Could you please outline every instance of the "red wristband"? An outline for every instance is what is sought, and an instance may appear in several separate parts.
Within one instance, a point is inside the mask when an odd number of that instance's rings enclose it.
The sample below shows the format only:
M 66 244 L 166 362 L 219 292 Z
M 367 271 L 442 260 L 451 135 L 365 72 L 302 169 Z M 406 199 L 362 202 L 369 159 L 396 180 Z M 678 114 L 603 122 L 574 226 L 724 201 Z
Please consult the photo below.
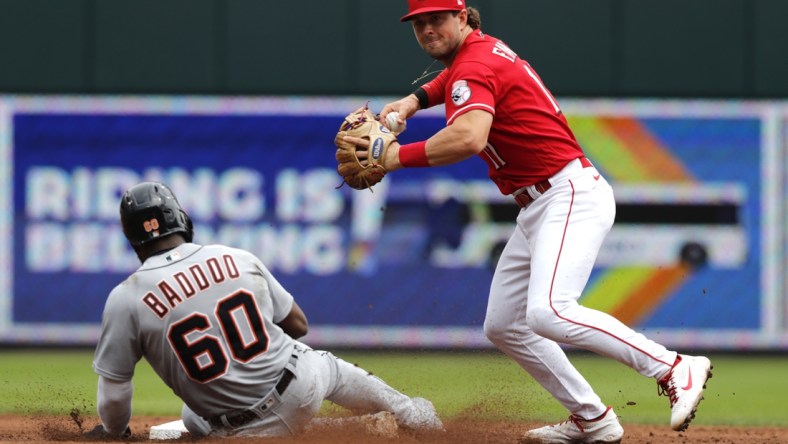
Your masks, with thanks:
M 426 140 L 412 143 L 403 145 L 400 146 L 398 155 L 400 163 L 403 167 L 430 167 L 427 157 L 426 150 Z

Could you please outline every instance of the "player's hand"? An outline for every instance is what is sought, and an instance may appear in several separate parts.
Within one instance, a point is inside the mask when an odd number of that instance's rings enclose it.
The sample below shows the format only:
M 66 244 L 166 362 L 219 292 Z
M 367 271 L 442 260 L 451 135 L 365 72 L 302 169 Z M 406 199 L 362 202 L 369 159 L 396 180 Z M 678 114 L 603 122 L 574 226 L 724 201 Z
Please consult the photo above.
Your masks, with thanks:
M 350 136 L 345 135 L 343 139 L 348 142 L 355 145 L 357 150 L 364 150 L 364 151 L 368 150 L 370 143 L 368 139 Z
M 385 122 L 386 116 L 393 111 L 399 113 L 399 118 L 404 121 L 414 115 L 420 108 L 419 99 L 413 94 L 411 94 L 397 101 L 386 104 L 382 109 L 379 115 L 381 122 Z
M 361 164 L 366 166 L 369 155 L 369 140 L 345 135 L 344 140 L 354 144 L 357 146 L 356 154 Z M 384 162 L 388 171 L 394 171 L 402 168 L 401 164 L 400 164 L 398 155 L 400 144 L 396 142 L 393 142 L 388 150 L 386 150 Z
M 99 424 L 90 431 L 83 434 L 84 438 L 91 441 L 101 441 L 114 440 L 127 439 L 131 438 L 132 434 L 130 427 L 128 425 L 124 432 L 120 436 L 112 435 L 105 430 L 103 424 Z
M 361 138 L 350 136 L 344 136 L 343 140 L 344 140 L 352 144 L 356 145 L 356 155 L 359 161 L 363 165 L 367 164 L 369 144 L 369 140 Z

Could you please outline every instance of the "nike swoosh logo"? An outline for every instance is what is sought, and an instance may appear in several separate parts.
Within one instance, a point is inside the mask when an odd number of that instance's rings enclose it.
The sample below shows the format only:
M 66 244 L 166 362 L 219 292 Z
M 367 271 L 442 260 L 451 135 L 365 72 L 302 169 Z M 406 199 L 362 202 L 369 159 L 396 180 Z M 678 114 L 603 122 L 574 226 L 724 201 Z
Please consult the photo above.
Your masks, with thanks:
M 593 177 L 595 181 L 598 181 L 601 176 L 602 175 L 596 174 L 598 175 L 594 175 Z
M 689 372 L 689 376 L 687 385 L 684 387 L 681 389 L 686 391 L 691 389 L 693 385 L 692 374 L 693 373 Z

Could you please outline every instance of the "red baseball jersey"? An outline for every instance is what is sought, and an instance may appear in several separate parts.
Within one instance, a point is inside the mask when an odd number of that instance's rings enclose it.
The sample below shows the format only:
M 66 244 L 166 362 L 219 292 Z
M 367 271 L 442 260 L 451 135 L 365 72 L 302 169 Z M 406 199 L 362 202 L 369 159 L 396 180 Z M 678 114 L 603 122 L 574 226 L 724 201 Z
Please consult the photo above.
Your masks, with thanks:
M 447 125 L 451 125 L 456 118 L 466 112 L 477 109 L 486 111 L 494 115 L 487 146 L 480 155 L 488 163 L 490 177 L 498 186 L 501 192 L 508 195 L 525 186 L 532 185 L 554 175 L 570 161 L 584 155 L 556 101 L 531 66 L 501 41 L 475 30 L 463 43 L 450 67 L 423 87 L 428 93 L 430 105 L 445 103 Z

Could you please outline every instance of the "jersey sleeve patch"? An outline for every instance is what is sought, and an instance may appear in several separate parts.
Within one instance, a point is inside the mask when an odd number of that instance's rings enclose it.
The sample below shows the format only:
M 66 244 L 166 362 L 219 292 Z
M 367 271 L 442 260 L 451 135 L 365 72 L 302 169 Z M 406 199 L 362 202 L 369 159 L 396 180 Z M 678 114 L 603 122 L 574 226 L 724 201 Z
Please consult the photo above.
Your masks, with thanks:
M 471 90 L 466 80 L 459 80 L 454 82 L 452 86 L 451 99 L 455 106 L 460 106 L 467 102 L 471 98 L 472 94 Z

